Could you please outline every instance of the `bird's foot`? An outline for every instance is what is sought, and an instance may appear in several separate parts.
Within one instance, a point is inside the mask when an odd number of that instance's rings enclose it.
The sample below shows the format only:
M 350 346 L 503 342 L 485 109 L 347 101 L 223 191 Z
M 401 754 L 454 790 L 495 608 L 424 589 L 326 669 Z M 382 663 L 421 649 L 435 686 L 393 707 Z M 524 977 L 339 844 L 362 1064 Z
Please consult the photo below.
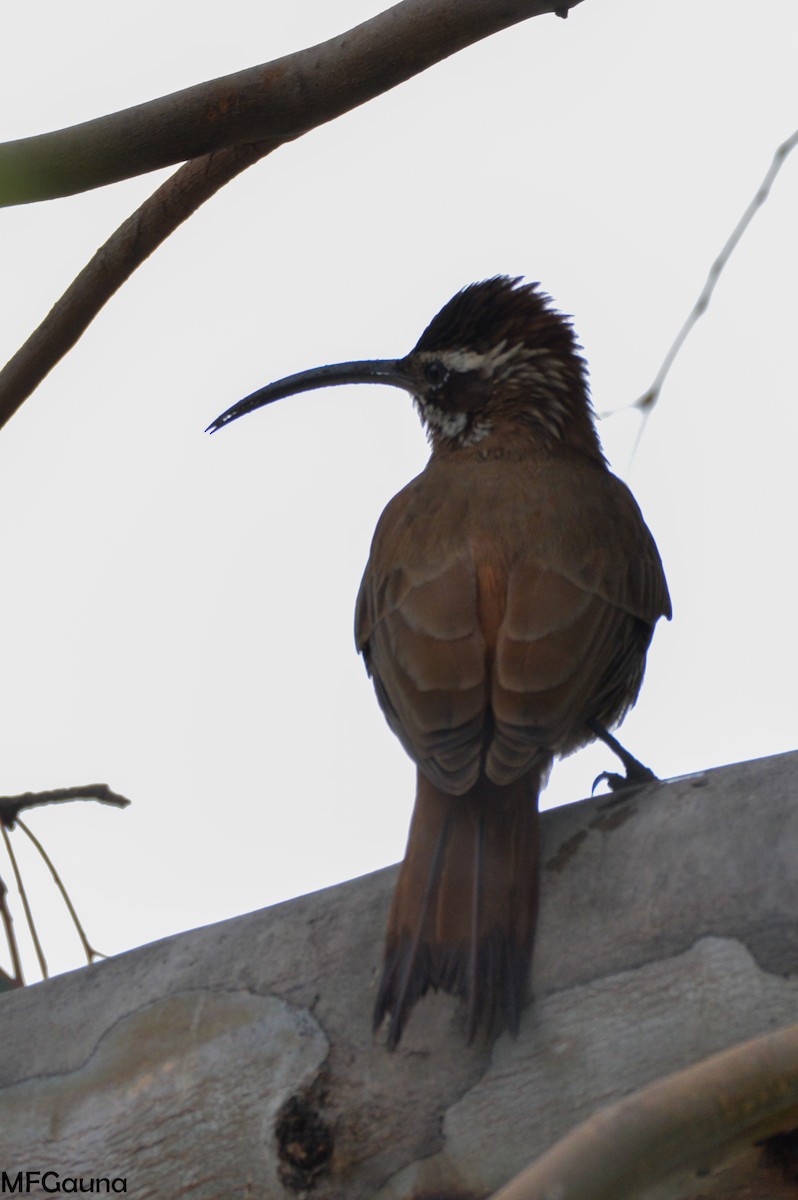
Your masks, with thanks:
M 592 791 L 602 782 L 606 782 L 612 792 L 616 792 L 631 787 L 638 787 L 658 780 L 658 776 L 626 750 L 618 740 L 596 720 L 591 719 L 587 722 L 588 726 L 597 737 L 605 743 L 620 760 L 625 770 L 625 775 L 604 771 L 599 774 L 594 781 Z

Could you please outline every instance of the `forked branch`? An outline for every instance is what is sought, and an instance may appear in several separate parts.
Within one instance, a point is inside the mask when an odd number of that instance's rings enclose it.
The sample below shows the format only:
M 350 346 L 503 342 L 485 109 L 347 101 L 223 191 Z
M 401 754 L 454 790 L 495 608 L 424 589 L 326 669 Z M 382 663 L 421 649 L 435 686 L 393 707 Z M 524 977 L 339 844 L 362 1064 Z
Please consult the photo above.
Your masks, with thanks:
M 386 12 L 317 47 L 66 130 L 0 145 L 0 204 L 23 203 L 82 191 L 186 159 L 191 159 L 151 196 L 104 244 L 0 373 L 0 428 L 4 425 L 79 338 L 115 291 L 170 233 L 228 181 L 276 147 L 386 91 L 472 43 L 530 17 L 555 12 L 563 17 L 579 0 L 464 0 L 456 6 L 444 0 L 404 0 Z
M 51 859 L 38 839 L 19 817 L 20 811 L 49 804 L 80 800 L 93 800 L 121 808 L 127 807 L 131 802 L 125 797 L 114 792 L 105 784 L 90 784 L 37 792 L 30 792 L 12 796 L 0 797 L 0 834 L 14 874 L 17 889 L 43 978 L 48 978 L 48 970 L 21 872 L 8 831 L 17 824 L 32 843 L 44 861 L 63 899 L 80 938 L 88 962 L 101 955 L 90 944 L 61 878 Z M 6 901 L 7 891 L 4 881 L 0 878 L 0 917 L 11 957 L 13 977 L 0 972 L 0 984 L 21 987 L 24 983 L 22 966 L 11 913 Z

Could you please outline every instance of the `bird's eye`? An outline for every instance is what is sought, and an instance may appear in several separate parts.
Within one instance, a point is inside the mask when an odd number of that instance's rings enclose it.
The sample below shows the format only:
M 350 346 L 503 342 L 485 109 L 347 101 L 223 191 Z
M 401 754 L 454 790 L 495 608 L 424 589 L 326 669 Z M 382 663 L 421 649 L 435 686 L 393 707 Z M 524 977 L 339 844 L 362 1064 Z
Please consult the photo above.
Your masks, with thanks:
M 439 360 L 431 360 L 425 364 L 424 370 L 427 381 L 432 385 L 437 387 L 445 383 L 448 377 L 449 373 L 445 366 Z

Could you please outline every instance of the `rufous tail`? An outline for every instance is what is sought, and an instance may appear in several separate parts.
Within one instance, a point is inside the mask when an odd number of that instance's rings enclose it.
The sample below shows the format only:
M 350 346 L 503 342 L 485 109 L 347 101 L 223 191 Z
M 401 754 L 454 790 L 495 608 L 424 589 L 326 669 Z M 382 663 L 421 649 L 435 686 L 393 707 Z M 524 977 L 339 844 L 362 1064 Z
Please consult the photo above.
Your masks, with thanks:
M 498 1016 L 513 1033 L 517 1032 L 525 995 L 537 915 L 539 863 L 537 802 L 542 773 L 536 768 L 511 785 L 499 786 L 482 777 L 464 796 L 445 795 L 419 772 L 416 800 L 405 858 L 400 870 L 388 922 L 383 970 L 374 1012 L 375 1030 L 388 1015 L 387 1045 L 396 1048 L 413 1005 L 432 987 L 465 999 L 467 1006 L 467 1035 L 470 1042 L 480 1027 L 491 1028 Z

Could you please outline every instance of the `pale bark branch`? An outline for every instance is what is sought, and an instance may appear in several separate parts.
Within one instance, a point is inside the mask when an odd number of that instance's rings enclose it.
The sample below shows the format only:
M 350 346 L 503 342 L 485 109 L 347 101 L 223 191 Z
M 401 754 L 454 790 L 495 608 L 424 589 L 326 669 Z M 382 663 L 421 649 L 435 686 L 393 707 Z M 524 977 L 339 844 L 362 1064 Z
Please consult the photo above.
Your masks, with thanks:
M 492 1200 L 544 1200 L 556 1196 L 558 1200 L 643 1200 L 655 1188 L 657 1197 L 682 1195 L 683 1179 L 795 1123 L 798 1118 L 798 1024 L 729 1049 L 653 1084 L 594 1114 L 493 1196 Z M 672 1190 L 662 1186 L 672 1179 Z
M 0 145 L 0 205 L 21 204 L 80 192 L 240 144 L 269 139 L 288 141 L 390 89 L 476 41 L 533 16 L 556 11 L 563 15 L 580 0 L 458 0 L 405 0 L 349 31 L 313 47 L 77 126 Z
M 288 1196 L 293 1185 L 315 1200 L 394 1200 L 398 1197 L 491 1196 L 532 1159 L 547 1163 L 549 1147 L 558 1142 L 564 1172 L 574 1151 L 573 1175 L 549 1174 L 547 1200 L 628 1200 L 655 1178 L 685 1167 L 681 1183 L 656 1184 L 646 1197 L 793 1197 L 796 1185 L 751 1144 L 781 1128 L 788 1149 L 798 1093 L 797 1031 L 771 1032 L 792 1024 L 798 1011 L 795 920 L 798 843 L 798 752 L 650 786 L 631 797 L 603 797 L 541 813 L 541 861 L 545 879 L 532 978 L 533 997 L 517 1037 L 465 1041 L 462 1005 L 442 993 L 420 1001 L 398 1052 L 390 1054 L 370 1033 L 375 980 L 396 870 L 391 868 L 274 907 L 154 943 L 86 971 L 76 971 L 3 1000 L 0 1066 L 0 1163 L 62 1171 L 87 1162 L 127 1179 L 129 1193 L 201 1200 Z M 739 1139 L 747 1148 L 711 1175 L 703 1173 L 713 1153 Z M 576 1124 L 603 1109 L 575 1142 L 563 1141 Z M 166 1127 L 170 1152 L 142 1155 L 142 1145 L 161 1148 Z M 712 1059 L 707 1058 L 753 1037 L 761 1040 Z M 695 1073 L 673 1074 L 708 1059 Z

